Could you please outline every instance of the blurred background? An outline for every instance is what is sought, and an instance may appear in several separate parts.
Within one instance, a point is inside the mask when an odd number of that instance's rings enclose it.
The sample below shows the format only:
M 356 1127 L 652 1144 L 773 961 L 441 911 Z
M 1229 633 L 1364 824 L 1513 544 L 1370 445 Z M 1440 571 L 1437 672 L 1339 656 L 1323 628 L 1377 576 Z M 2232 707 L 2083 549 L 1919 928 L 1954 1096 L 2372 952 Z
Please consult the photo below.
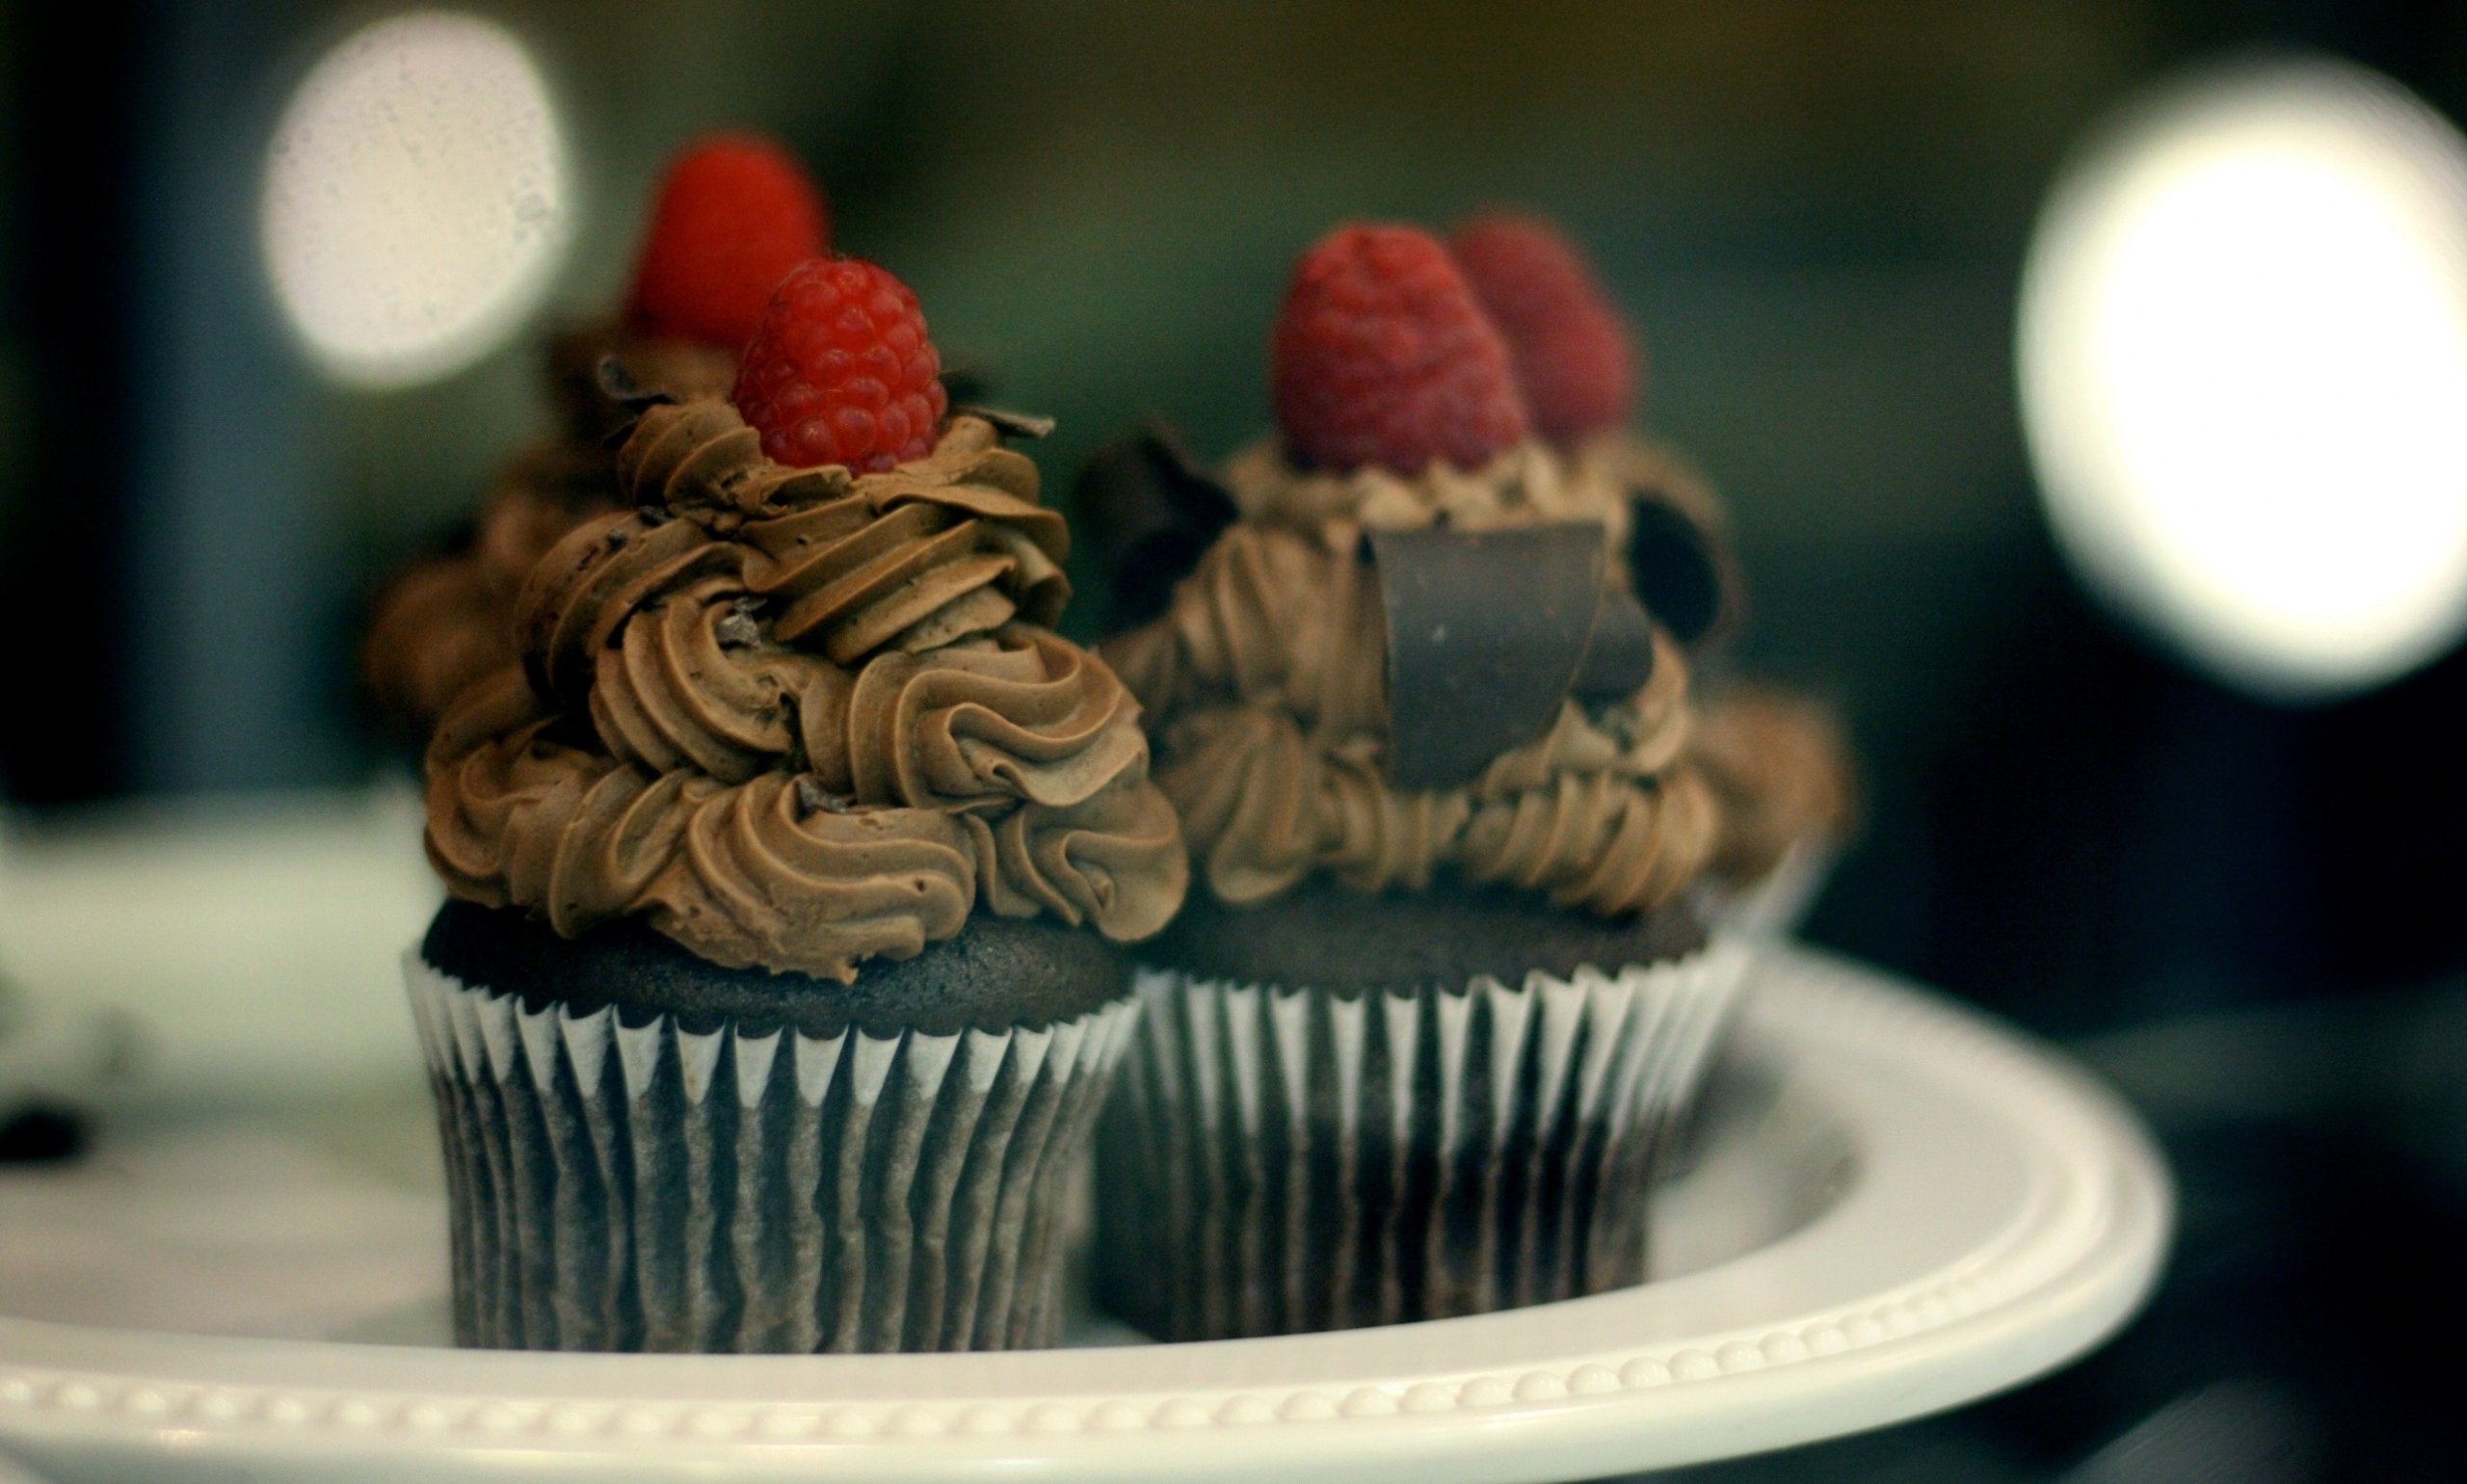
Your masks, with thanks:
M 1816 941 L 1912 973 L 2072 1045 L 2122 1084 L 2159 1125 L 2185 1187 L 2179 1257 L 2151 1313 L 2074 1371 L 1976 1410 L 1866 1439 L 1702 1471 L 1705 1479 L 2380 1479 L 2453 1476 L 2467 1441 L 2444 1376 L 2390 1361 L 2467 1297 L 2467 662 L 2458 652 L 2467 409 L 2445 377 L 2467 344 L 2467 216 L 2442 119 L 2467 115 L 2467 7 L 2317 0 L 1902 0 L 1873 4 L 1000 3 L 474 4 L 508 44 L 485 141 L 537 188 L 537 222 L 479 304 L 424 350 L 372 361 L 269 275 L 270 141 L 322 57 L 396 8 L 231 0 L 0 9 L 0 789 L 20 837 L 54 838 L 170 798 L 408 787 L 409 762 L 367 720 L 353 655 L 371 585 L 471 512 L 509 452 L 542 422 L 544 336 L 614 304 L 660 160 L 699 129 L 750 124 L 789 141 L 829 190 L 837 247 L 886 263 L 917 289 L 947 358 L 986 370 L 1001 403 L 1061 419 L 1035 454 L 1057 490 L 1089 449 L 1155 411 L 1218 457 L 1266 427 L 1265 333 L 1292 254 L 1341 217 L 1446 222 L 1502 201 L 1551 213 L 1587 245 L 1647 343 L 1646 423 L 1700 463 L 1727 498 L 1754 603 L 1739 665 L 1824 696 L 1854 734 L 1866 776 L 1864 825 L 1809 926 Z M 2277 274 L 2270 219 L 2204 250 L 2253 263 L 2215 332 L 2150 349 L 2175 387 L 2224 385 L 2211 462 L 2187 474 L 2066 458 L 2065 347 L 2049 350 L 2025 434 L 2025 299 L 2079 307 L 2104 281 L 2058 239 L 2060 181 L 2096 181 L 2176 89 L 2243 66 L 2397 123 L 2391 220 L 2418 225 L 2427 299 L 2388 312 L 2441 334 L 2430 371 L 2353 338 L 2308 357 L 2291 326 L 2348 323 L 2342 278 L 2391 280 L 2332 254 Z M 2201 482 L 2200 506 L 2224 551 L 2256 520 L 2239 481 L 2302 476 L 2301 491 L 2265 489 L 2283 545 L 2362 543 L 2366 589 L 2413 587 L 2385 645 L 2352 660 L 2274 662 L 2272 629 L 2203 599 L 2203 570 L 2101 567 L 2096 518 Z M 2259 582 L 2260 605 L 2315 585 L 2303 558 Z M 2305 374 L 2282 377 L 2250 347 L 2288 351 Z

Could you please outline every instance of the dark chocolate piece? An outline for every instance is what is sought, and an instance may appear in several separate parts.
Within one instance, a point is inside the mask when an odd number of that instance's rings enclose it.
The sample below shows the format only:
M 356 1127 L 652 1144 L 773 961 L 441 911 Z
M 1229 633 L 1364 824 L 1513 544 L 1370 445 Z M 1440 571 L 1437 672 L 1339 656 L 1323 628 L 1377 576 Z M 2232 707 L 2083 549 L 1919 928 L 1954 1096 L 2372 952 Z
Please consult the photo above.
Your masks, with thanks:
M 675 403 L 676 398 L 663 390 L 645 388 L 617 355 L 602 356 L 594 369 L 598 387 L 605 396 L 637 413 L 650 407 Z
M 1642 688 L 1652 676 L 1655 666 L 1654 623 L 1635 595 L 1617 583 L 1605 584 L 1591 638 L 1575 683 L 1575 694 L 1586 698 L 1626 697 Z
M 1373 531 L 1367 537 L 1386 618 L 1390 709 L 1389 774 L 1403 788 L 1434 788 L 1459 783 L 1476 775 L 1496 756 L 1541 734 L 1574 687 L 1601 604 L 1606 558 L 1605 532 L 1596 524 L 1566 523 L 1476 532 L 1439 528 Z
M 56 1163 L 82 1154 L 91 1141 L 87 1120 L 78 1113 L 49 1103 L 36 1103 L 0 1116 L 0 1164 L 28 1163 Z
M 714 623 L 713 633 L 716 641 L 724 650 L 753 648 L 762 643 L 762 636 L 753 599 L 738 599 L 727 614 Z
M 1211 980 L 1319 989 L 1347 998 L 1370 992 L 1460 991 L 1477 976 L 1490 975 L 1514 986 L 1535 967 L 1564 980 L 1584 965 L 1612 971 L 1625 965 L 1657 963 L 1701 948 L 1706 933 L 1691 908 L 1674 904 L 1639 917 L 1606 918 L 1557 906 L 1542 893 L 1497 886 L 1471 887 L 1446 877 L 1425 889 L 1368 896 L 1314 876 L 1288 892 L 1254 907 L 1228 906 L 1205 890 L 1195 890 L 1162 936 L 1137 950 L 1141 959 Z
M 994 1032 L 1018 1025 L 1038 1026 L 1082 1015 L 1126 992 L 1127 972 L 1121 953 L 1096 933 L 1048 920 L 975 916 L 956 938 L 929 944 L 914 959 L 866 961 L 850 986 L 801 974 L 713 966 L 634 917 L 616 919 L 570 941 L 519 909 L 488 909 L 457 899 L 440 909 L 421 945 L 424 961 L 465 983 L 520 996 L 531 1009 L 560 1001 L 582 1013 L 613 1004 L 624 1024 L 641 1024 L 670 1013 L 688 1030 L 707 1031 L 731 1019 L 754 1032 L 785 1024 L 812 1036 L 829 1036 L 852 1024 L 879 1037 L 913 1030 L 948 1035 L 971 1025 Z
M 1042 438 L 1050 435 L 1056 426 L 1056 420 L 1051 417 L 989 407 L 977 404 L 954 401 L 949 407 L 950 415 L 972 415 L 991 424 L 1005 437 Z
M 1648 494 L 1632 500 L 1628 560 L 1636 593 L 1653 615 L 1684 645 L 1694 646 L 1731 625 L 1737 606 L 1738 585 L 1728 555 L 1712 536 L 1672 503 Z
M 1124 627 L 1145 622 L 1165 610 L 1175 585 L 1193 569 L 1217 535 L 1237 517 L 1231 491 L 1198 465 L 1169 428 L 1152 419 L 1138 435 L 1101 446 L 1083 466 L 1074 489 L 1075 527 L 1085 533 L 1112 585 L 1111 626 Z
M 990 362 L 945 357 L 939 378 L 944 388 L 947 402 L 953 406 L 980 404 L 994 394 L 997 379 Z
M 653 407 L 674 404 L 678 400 L 667 391 L 645 387 L 616 354 L 600 356 L 594 367 L 594 380 L 600 393 L 623 409 L 624 414 L 600 438 L 600 447 L 612 450 L 622 445 L 631 435 L 644 412 Z

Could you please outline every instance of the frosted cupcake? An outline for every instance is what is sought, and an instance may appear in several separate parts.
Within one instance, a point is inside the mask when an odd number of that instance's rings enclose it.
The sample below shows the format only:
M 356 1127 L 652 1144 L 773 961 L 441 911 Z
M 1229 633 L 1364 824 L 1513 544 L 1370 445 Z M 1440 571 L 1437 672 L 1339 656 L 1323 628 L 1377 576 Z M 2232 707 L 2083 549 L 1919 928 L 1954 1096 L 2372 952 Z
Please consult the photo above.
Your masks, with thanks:
M 1572 241 L 1536 219 L 1493 213 L 1460 224 L 1449 249 L 1508 345 L 1537 435 L 1584 471 L 1583 478 L 1626 487 L 1636 520 L 1627 537 L 1629 563 L 1660 596 L 1656 612 L 1699 651 L 1716 648 L 1738 627 L 1740 584 L 1724 538 L 1725 517 L 1712 488 L 1676 450 L 1634 430 L 1643 376 L 1642 353 L 1631 329 Z M 1854 809 L 1848 750 L 1837 723 L 1822 706 L 1769 684 L 1716 674 L 1704 688 L 1704 717 L 1691 745 L 1704 777 L 1722 800 L 1723 833 L 1705 868 L 1702 890 L 1711 914 L 1725 924 L 1763 936 L 1789 930 L 1811 902 L 1832 858 L 1851 833 Z
M 750 342 L 731 400 L 644 398 L 614 461 L 614 513 L 568 534 L 530 573 L 516 612 L 519 663 L 470 688 L 443 720 L 429 753 L 429 853 L 453 896 L 406 966 L 438 1105 L 450 1185 L 457 1338 L 479 1346 L 668 1351 L 966 1350 L 1050 1344 L 1059 1314 L 1059 1210 L 1133 1017 L 1127 967 L 1114 944 L 1154 934 L 1180 902 L 1188 868 L 1170 808 L 1150 778 L 1136 704 L 1106 665 L 1051 632 L 1066 596 L 1064 526 L 995 420 L 947 412 L 916 299 L 881 268 L 840 259 L 806 264 L 783 281 Z
M 550 344 L 544 368 L 554 419 L 549 433 L 516 457 L 477 515 L 468 535 L 445 554 L 413 564 L 388 580 L 373 601 L 361 660 L 369 692 L 390 725 L 423 743 L 460 691 L 514 661 L 513 612 L 524 579 L 545 551 L 575 525 L 615 510 L 612 437 L 627 414 L 600 386 L 602 363 L 614 358 L 631 383 L 686 400 L 729 392 L 739 355 L 773 289 L 789 270 L 826 251 L 829 220 L 821 194 L 783 146 L 757 135 L 723 134 L 698 140 L 672 159 L 657 189 L 633 280 L 620 311 L 560 333 Z
M 1182 916 L 1141 955 L 1142 1029 L 1102 1137 L 1098 1263 L 1105 1301 L 1159 1338 L 1204 1339 L 1436 1318 L 1609 1289 L 1644 1276 L 1646 1202 L 1658 1149 L 1692 1092 L 1739 970 L 1739 954 L 1710 940 L 1689 892 L 1720 838 L 1719 804 L 1687 747 L 1693 710 L 1686 649 L 1626 559 L 1631 492 L 1536 438 L 1504 343 L 1442 244 L 1411 227 L 1345 226 L 1299 262 L 1272 343 L 1279 437 L 1234 460 L 1220 487 L 1156 452 L 1110 460 L 1186 511 L 1215 503 L 1234 516 L 1152 620 L 1102 647 L 1149 712 L 1162 787 L 1182 815 L 1198 886 Z M 1130 562 L 1168 546 L 1146 539 L 1136 478 L 1083 486 Z

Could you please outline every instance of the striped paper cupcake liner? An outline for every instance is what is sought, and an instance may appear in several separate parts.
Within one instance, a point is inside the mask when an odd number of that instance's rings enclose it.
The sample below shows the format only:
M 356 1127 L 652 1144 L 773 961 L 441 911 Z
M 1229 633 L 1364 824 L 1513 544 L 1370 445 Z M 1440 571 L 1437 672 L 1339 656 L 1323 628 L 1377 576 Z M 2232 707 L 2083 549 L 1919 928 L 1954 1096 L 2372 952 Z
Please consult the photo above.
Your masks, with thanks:
M 1457 991 L 1345 996 L 1319 990 L 1224 983 L 1143 968 L 1136 984 L 1143 1016 L 1100 1136 L 1097 1275 L 1101 1301 L 1158 1338 L 1202 1339 L 1340 1329 L 1474 1313 L 1602 1291 L 1641 1282 L 1646 1270 L 1646 1207 L 1658 1158 L 1701 1079 L 1748 960 L 1740 944 L 1720 941 L 1684 959 L 1562 979 L 1535 971 L 1515 988 L 1485 976 Z
M 1051 1345 L 1060 1327 L 1064 1193 L 1086 1159 L 1096 1116 L 1137 1015 L 1130 996 L 1046 1028 L 879 1038 L 854 1029 L 821 1038 L 788 1029 L 685 1031 L 668 1015 L 628 1026 L 608 1007 L 540 1006 L 439 972 L 411 952 L 406 973 L 438 1111 L 449 1188 L 453 1303 L 457 1342 L 475 1347 L 607 1351 L 753 1352 L 987 1350 Z

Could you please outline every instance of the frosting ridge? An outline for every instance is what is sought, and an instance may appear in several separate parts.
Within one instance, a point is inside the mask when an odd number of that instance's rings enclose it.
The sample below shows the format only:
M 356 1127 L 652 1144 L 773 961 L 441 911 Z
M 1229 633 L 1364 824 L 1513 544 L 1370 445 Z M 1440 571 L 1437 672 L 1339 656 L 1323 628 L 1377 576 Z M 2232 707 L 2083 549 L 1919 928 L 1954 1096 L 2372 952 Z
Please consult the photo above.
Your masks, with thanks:
M 710 399 L 648 408 L 615 458 L 618 491 L 635 506 L 581 523 L 537 562 L 522 589 L 514 624 L 522 661 L 469 691 L 439 727 L 429 756 L 429 853 L 452 891 L 487 905 L 527 907 L 570 936 L 630 913 L 710 961 L 851 979 L 865 957 L 908 957 L 959 931 L 975 906 L 1013 916 L 1043 912 L 1126 941 L 1156 931 L 1179 906 L 1188 868 L 1170 807 L 1150 780 L 1137 701 L 1105 664 L 1044 628 L 1067 596 L 1061 517 L 1038 504 L 1035 469 L 979 418 L 953 419 L 928 457 L 875 475 L 776 465 L 727 404 Z
M 1725 830 L 1708 868 L 1711 876 L 1735 885 L 1750 884 L 1771 870 L 1796 842 L 1840 844 L 1851 834 L 1857 810 L 1847 747 L 1838 724 L 1822 707 L 1771 685 L 1740 681 L 1729 685 L 1708 708 L 1696 746 L 1706 777 L 1724 806 Z
M 416 564 L 390 579 L 374 598 L 361 655 L 363 675 L 381 708 L 401 727 L 425 738 L 461 691 L 517 657 L 512 616 L 525 578 L 541 557 L 579 522 L 615 511 L 614 455 L 602 442 L 623 422 L 623 409 L 598 388 L 598 365 L 614 356 L 636 384 L 681 397 L 725 394 L 734 375 L 736 355 L 725 347 L 645 334 L 615 321 L 599 321 L 569 329 L 551 340 L 545 375 L 556 418 L 552 432 L 518 454 L 487 499 L 467 546 Z
M 1501 883 L 1545 892 L 1562 905 L 1611 916 L 1647 912 L 1676 897 L 1711 858 L 1720 827 L 1720 806 L 1690 747 L 1689 662 L 1682 647 L 1656 625 L 1651 676 L 1635 693 L 1589 705 L 1563 699 L 1546 733 L 1498 755 L 1471 782 L 1435 790 L 1399 787 L 1386 772 L 1390 722 L 1384 618 L 1375 575 L 1360 553 L 1364 530 L 1446 524 L 1486 530 L 1561 520 L 1600 521 L 1617 535 L 1628 517 L 1626 485 L 1532 443 L 1516 446 L 1471 473 L 1438 464 L 1419 479 L 1370 466 L 1343 474 L 1291 468 L 1271 442 L 1238 456 L 1226 478 L 1246 518 L 1224 530 L 1153 622 L 1100 647 L 1159 728 L 1157 782 L 1178 808 L 1203 880 L 1223 901 L 1264 901 L 1319 871 L 1361 892 L 1425 888 L 1443 868 L 1474 883 Z

